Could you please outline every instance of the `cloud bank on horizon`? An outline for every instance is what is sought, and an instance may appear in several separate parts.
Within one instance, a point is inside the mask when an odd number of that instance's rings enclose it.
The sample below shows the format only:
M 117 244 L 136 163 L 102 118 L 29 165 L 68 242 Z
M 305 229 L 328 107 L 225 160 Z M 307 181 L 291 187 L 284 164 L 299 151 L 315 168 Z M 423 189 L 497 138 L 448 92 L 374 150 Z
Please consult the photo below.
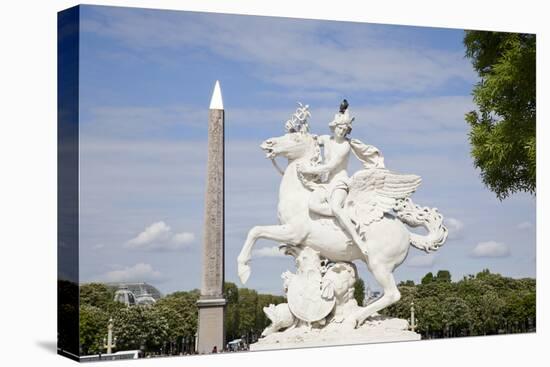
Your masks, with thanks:
M 449 269 L 454 279 L 486 269 L 515 277 L 535 276 L 535 198 L 521 193 L 500 203 L 483 185 L 470 157 L 464 114 L 473 108 L 470 92 L 477 78 L 464 54 L 461 30 L 310 20 L 91 6 L 81 7 L 81 127 L 81 277 L 83 281 L 150 281 L 165 293 L 200 287 L 200 274 L 208 105 L 215 80 L 220 79 L 226 111 L 226 280 L 238 283 L 235 260 L 249 229 L 255 225 L 277 223 L 276 206 L 280 177 L 258 148 L 262 140 L 283 134 L 283 124 L 293 112 L 297 101 L 309 104 L 312 114 L 310 125 L 314 133 L 327 134 L 327 125 L 344 97 L 350 101 L 350 112 L 356 117 L 352 136 L 381 149 L 391 170 L 420 174 L 424 182 L 412 199 L 421 205 L 436 206 L 445 217 L 450 231 L 448 243 L 433 256 L 412 249 L 407 260 L 396 272 L 397 280 L 419 280 L 426 272 Z M 280 273 L 294 267 L 292 259 L 279 253 L 275 243 L 259 240 L 252 261 L 252 275 L 247 286 L 265 292 L 282 294 Z M 364 265 L 359 264 L 360 274 L 373 288 L 378 288 Z M 352 162 L 351 173 L 360 166 Z

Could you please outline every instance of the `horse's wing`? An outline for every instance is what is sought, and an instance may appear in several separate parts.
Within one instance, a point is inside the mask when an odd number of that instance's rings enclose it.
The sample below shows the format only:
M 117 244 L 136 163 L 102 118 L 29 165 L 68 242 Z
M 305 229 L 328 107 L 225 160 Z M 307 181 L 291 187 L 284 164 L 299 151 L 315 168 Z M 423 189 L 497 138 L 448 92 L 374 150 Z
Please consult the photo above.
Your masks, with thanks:
M 350 216 L 358 226 L 366 226 L 374 221 L 380 220 L 384 214 L 390 212 L 395 206 L 396 200 L 407 198 L 417 189 L 421 182 L 421 178 L 417 175 L 396 173 L 386 169 L 376 168 L 378 169 L 361 170 L 352 176 L 350 186 L 350 190 L 346 204 L 349 211 Z

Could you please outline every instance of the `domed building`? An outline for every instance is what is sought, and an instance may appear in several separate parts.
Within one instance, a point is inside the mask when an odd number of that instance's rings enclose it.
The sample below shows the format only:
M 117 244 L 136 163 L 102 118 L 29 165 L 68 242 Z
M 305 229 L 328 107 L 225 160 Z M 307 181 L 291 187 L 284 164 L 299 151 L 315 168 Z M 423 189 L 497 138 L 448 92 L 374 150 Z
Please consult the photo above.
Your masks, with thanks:
M 129 290 L 127 286 L 125 285 L 120 285 L 118 290 L 115 292 L 114 299 L 115 302 L 119 302 L 124 304 L 129 307 L 129 306 L 133 306 L 136 305 L 136 298 L 133 292 Z
M 104 284 L 109 287 L 115 291 L 119 289 L 124 286 L 125 287 L 134 294 L 135 298 L 144 293 L 148 294 L 157 301 L 164 295 L 160 292 L 157 288 L 150 284 L 145 282 L 134 282 L 136 283 L 128 282 L 109 282 Z
M 137 305 L 144 306 L 149 306 L 155 304 L 157 300 L 161 298 L 162 294 L 153 286 L 147 283 L 109 283 L 108 286 L 117 289 L 114 297 L 114 301 L 123 303 L 127 306 L 133 306 Z
M 136 302 L 137 305 L 144 306 L 150 306 L 156 303 L 156 301 L 152 296 L 151 294 L 144 292 L 144 293 L 137 295 Z

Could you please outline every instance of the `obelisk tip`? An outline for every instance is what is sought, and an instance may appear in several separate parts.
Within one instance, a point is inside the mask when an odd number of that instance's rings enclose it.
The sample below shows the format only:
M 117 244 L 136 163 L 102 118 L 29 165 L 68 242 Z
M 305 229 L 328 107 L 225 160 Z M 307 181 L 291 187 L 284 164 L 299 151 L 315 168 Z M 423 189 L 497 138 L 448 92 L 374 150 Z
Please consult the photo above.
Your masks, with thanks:
M 222 96 L 219 81 L 216 81 L 210 104 L 210 109 L 217 109 L 222 110 L 224 109 L 223 104 Z

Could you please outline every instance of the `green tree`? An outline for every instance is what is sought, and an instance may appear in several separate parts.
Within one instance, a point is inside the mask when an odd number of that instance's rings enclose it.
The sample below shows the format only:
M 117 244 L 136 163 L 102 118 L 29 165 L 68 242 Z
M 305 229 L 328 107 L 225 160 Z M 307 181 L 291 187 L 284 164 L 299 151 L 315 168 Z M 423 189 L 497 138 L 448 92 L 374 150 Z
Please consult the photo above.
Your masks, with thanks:
M 536 189 L 536 35 L 529 34 L 477 31 L 466 31 L 464 39 L 467 57 L 471 59 L 474 68 L 478 73 L 481 79 L 473 89 L 473 98 L 480 111 L 472 111 L 466 114 L 466 120 L 471 128 L 469 137 L 474 165 L 481 169 L 482 180 L 488 187 L 501 200 L 518 191 L 524 191 L 534 194 Z
M 413 281 L 409 280 L 401 283 L 398 287 L 401 294 L 401 299 L 396 303 L 380 311 L 385 315 L 396 317 L 403 319 L 410 319 L 410 311 L 412 302 L 416 302 L 417 292 L 417 288 Z
M 183 337 L 189 338 L 194 336 L 197 330 L 198 309 L 197 305 L 197 301 L 199 297 L 199 293 L 197 290 L 188 292 L 175 292 L 164 297 L 157 301 L 153 306 L 158 313 L 168 322 L 169 330 L 167 336 L 170 342 L 180 342 Z
M 258 293 L 254 290 L 246 288 L 241 288 L 238 293 L 239 295 L 239 301 L 238 305 L 239 313 L 238 311 L 239 323 L 238 334 L 241 336 L 247 336 L 251 333 L 256 331 L 256 321 L 258 309 Z
M 358 304 L 358 305 L 362 306 L 365 298 L 365 284 L 363 280 L 359 277 L 358 276 L 354 285 L 354 297 Z
M 435 280 L 437 281 L 450 282 L 451 282 L 451 275 L 449 271 L 447 270 L 439 270 L 437 273 Z
M 109 303 L 113 300 L 114 292 L 110 291 L 108 287 L 101 283 L 90 283 L 88 284 L 84 284 L 80 286 L 80 303 L 105 309 Z
M 256 314 L 256 324 L 254 332 L 258 337 L 261 333 L 271 322 L 264 313 L 263 308 L 272 304 L 276 305 L 280 303 L 286 302 L 285 297 L 268 294 L 258 294 L 258 300 Z
M 107 334 L 107 329 L 109 317 L 107 312 L 97 307 L 86 304 L 80 305 L 80 314 L 79 341 L 83 355 L 96 354 L 103 352 L 103 339 Z
M 120 350 L 132 350 L 139 349 L 143 347 L 145 352 L 158 352 L 165 342 L 169 340 L 169 323 L 161 311 L 155 307 L 145 307 L 135 306 L 121 309 L 114 315 L 114 335 L 117 336 L 117 348 Z
M 473 316 L 469 305 L 464 299 L 450 295 L 448 295 L 440 305 L 443 315 L 444 331 L 446 331 L 448 336 L 459 336 L 468 334 L 472 324 Z
M 444 311 L 441 306 L 439 297 L 419 297 L 415 303 L 415 308 L 419 331 L 424 335 L 431 337 L 443 337 L 443 332 L 445 324 L 444 319 Z
M 227 342 L 235 339 L 240 338 L 239 329 L 239 292 L 238 288 L 235 284 L 227 281 L 224 285 L 224 290 L 225 298 L 227 302 L 225 313 L 225 326 Z
M 422 278 L 421 283 L 422 284 L 426 284 L 430 283 L 434 281 L 434 277 L 432 273 L 430 272 L 429 272 Z
M 415 285 L 414 281 L 412 280 L 405 280 L 407 281 L 402 281 L 397 285 L 399 286 L 414 287 Z
M 507 278 L 486 269 L 474 275 L 465 276 L 460 281 L 453 283 L 450 279 L 450 274 L 446 271 L 439 271 L 435 279 L 432 273 L 428 273 L 424 278 L 422 283 L 417 285 L 401 283 L 399 287 L 402 297 L 399 301 L 381 311 L 384 315 L 406 319 L 410 318 L 410 303 L 414 300 L 418 326 L 418 330 L 424 338 L 436 338 L 473 335 L 487 335 L 505 332 L 509 333 L 528 332 L 535 330 L 536 322 L 536 280 L 529 278 L 519 279 Z
M 114 301 L 114 295 L 115 291 L 104 284 L 100 283 L 90 283 L 88 284 L 84 284 L 80 286 L 80 304 L 82 304 L 97 307 L 103 310 L 111 313 L 124 306 L 123 304 Z

